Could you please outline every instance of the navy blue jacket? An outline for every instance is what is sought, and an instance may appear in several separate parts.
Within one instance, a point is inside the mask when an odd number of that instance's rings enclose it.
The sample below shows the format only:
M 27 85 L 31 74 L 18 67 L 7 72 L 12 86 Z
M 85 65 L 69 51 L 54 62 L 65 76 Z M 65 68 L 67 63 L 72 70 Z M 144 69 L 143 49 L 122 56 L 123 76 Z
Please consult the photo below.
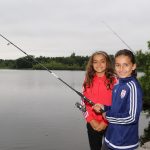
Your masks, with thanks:
M 138 129 L 138 125 L 140 113 L 142 109 L 142 91 L 141 87 L 136 78 L 132 76 L 132 77 L 123 78 L 119 79 L 119 80 L 118 84 L 116 84 L 113 90 L 112 99 L 112 105 L 108 111 L 106 113 L 106 117 L 109 123 L 106 133 L 105 138 L 105 142 L 107 146 L 113 149 L 118 150 L 133 150 L 137 147 L 138 147 L 139 142 Z

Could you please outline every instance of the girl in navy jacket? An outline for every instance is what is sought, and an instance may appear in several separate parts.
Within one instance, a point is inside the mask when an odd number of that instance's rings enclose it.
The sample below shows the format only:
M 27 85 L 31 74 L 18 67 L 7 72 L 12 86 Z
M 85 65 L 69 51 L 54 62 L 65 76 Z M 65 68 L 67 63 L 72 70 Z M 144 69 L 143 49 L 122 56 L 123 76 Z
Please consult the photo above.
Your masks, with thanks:
M 133 53 L 129 50 L 124 49 L 117 52 L 115 56 L 115 69 L 117 74 L 119 78 L 118 82 L 114 87 L 112 95 L 112 106 L 106 111 L 105 116 L 109 123 L 105 136 L 104 140 L 104 144 L 102 150 L 134 150 L 138 147 L 139 141 L 138 130 L 138 126 L 140 113 L 142 109 L 142 92 L 141 87 L 139 83 L 136 78 L 136 68 L 135 59 Z M 94 109 L 98 111 L 95 107 Z

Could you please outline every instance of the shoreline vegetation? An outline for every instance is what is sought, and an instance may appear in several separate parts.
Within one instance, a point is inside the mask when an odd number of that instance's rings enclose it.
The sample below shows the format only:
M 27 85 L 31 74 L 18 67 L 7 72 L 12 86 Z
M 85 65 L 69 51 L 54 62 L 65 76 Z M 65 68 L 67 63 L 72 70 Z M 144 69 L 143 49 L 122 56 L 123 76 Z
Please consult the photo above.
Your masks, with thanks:
M 73 53 L 68 57 L 44 57 L 46 56 L 35 57 L 32 55 L 19 58 L 15 60 L 8 59 L 0 59 L 0 69 L 27 69 L 40 70 L 44 70 L 44 68 L 38 63 L 40 63 L 46 67 L 51 70 L 85 70 L 87 62 L 88 62 L 89 58 L 89 56 L 76 56 L 75 53 Z M 141 51 L 137 51 L 135 55 L 136 56 L 137 66 L 138 66 L 137 69 L 139 72 L 144 72 L 146 68 L 147 71 L 148 70 L 150 66 L 150 60 L 149 62 L 150 57 L 150 53 L 146 52 L 144 53 L 140 50 Z M 114 55 L 109 55 L 113 63 L 114 63 Z

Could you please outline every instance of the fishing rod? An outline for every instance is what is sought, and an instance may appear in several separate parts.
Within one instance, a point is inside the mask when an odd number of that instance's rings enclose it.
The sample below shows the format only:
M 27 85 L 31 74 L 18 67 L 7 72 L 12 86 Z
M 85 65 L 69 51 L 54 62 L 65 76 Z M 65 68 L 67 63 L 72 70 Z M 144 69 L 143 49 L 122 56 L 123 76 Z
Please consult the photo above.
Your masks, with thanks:
M 28 54 L 16 45 L 1 34 L 0 35 L 0 36 L 8 42 L 7 46 L 8 45 L 10 45 L 10 44 L 17 48 L 17 49 L 23 53 L 30 58 L 35 62 L 37 63 L 42 67 L 56 78 L 67 86 L 71 89 L 77 94 L 84 100 L 93 106 L 94 105 L 96 104 L 93 102 L 82 94 L 82 93 L 78 91 L 72 87 L 62 79 L 59 77 L 53 72 L 46 67 L 38 61 L 33 57 L 30 57 L 32 56 Z M 82 111 L 85 112 L 86 110 L 85 106 L 82 105 L 78 102 L 75 103 L 75 104 L 77 108 L 78 108 Z
M 116 33 L 112 28 L 113 27 L 109 27 L 111 26 L 106 23 L 107 22 L 101 21 L 108 29 L 120 39 L 129 49 L 130 50 L 133 52 L 134 52 L 130 46 Z

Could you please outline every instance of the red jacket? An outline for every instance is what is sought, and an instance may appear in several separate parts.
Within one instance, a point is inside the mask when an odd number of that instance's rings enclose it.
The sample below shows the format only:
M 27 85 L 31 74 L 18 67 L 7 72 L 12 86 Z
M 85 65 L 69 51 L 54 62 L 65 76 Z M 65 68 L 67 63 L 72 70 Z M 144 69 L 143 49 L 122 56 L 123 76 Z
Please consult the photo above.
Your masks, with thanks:
M 105 82 L 106 84 L 106 77 L 105 75 L 101 77 L 98 77 L 96 74 L 93 79 L 93 83 L 90 87 L 86 87 L 86 90 L 83 91 L 84 96 L 86 97 L 95 103 L 98 103 L 103 104 L 109 106 L 111 105 L 112 99 L 112 91 L 111 89 L 107 89 Z M 108 123 L 107 120 L 105 120 L 102 116 L 102 115 L 97 113 L 93 110 L 91 105 L 87 103 L 85 103 L 86 107 L 86 111 L 87 110 L 84 115 L 87 122 L 89 122 L 94 119 L 100 122 L 102 121 L 106 123 Z

